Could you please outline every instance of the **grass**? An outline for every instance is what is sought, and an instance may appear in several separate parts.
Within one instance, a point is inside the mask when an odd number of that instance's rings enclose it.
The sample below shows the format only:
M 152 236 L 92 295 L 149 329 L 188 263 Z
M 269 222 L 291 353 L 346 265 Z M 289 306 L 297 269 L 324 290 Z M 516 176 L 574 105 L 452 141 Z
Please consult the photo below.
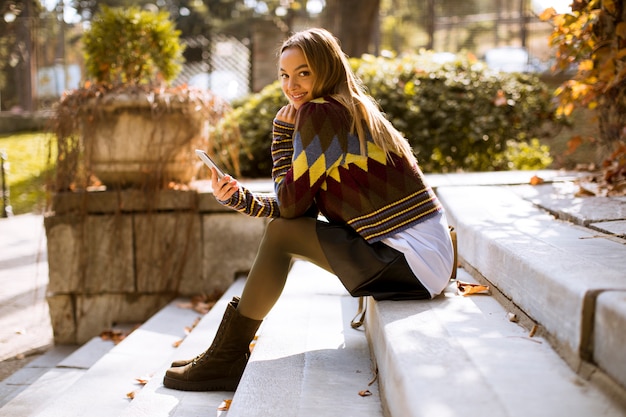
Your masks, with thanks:
M 55 155 L 50 155 L 50 149 L 57 149 L 50 146 L 51 135 L 43 132 L 27 132 L 0 136 L 0 151 L 6 155 L 5 168 L 5 177 L 10 193 L 9 198 L 13 214 L 20 214 L 43 211 L 47 200 L 46 191 L 46 183 L 53 169 L 52 161 L 56 159 Z M 0 210 L 3 205 L 0 201 Z

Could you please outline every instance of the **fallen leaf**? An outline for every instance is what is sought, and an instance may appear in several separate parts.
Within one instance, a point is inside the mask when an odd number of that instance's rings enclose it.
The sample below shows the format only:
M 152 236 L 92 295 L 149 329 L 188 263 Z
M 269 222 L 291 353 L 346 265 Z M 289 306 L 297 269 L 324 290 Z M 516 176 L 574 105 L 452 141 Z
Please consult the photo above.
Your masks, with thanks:
M 256 344 L 256 342 L 258 339 L 258 335 L 255 335 L 253 339 L 250 343 L 249 346 L 249 350 L 251 354 Z
M 363 391 L 359 391 L 359 395 L 363 397 L 370 396 L 373 394 L 368 390 L 361 390 Z
M 132 392 L 128 392 L 126 395 L 127 398 L 131 399 L 131 400 L 135 398 L 137 391 L 130 391 Z
M 201 317 L 197 317 L 194 321 L 191 326 L 186 326 L 184 327 L 184 331 L 186 335 L 189 335 L 198 324 L 201 320 Z M 177 348 L 181 345 L 185 338 L 175 341 L 172 345 L 172 346 Z
M 201 319 L 200 317 L 199 317 L 195 319 L 191 327 L 191 329 L 193 329 L 200 323 Z
M 582 185 L 579 185 L 579 189 L 578 190 L 575 194 L 575 197 L 596 196 L 596 193 L 586 187 Z
M 544 183 L 545 182 L 542 178 L 535 175 L 531 177 L 530 182 L 531 185 L 539 185 Z
M 528 337 L 533 338 L 538 328 L 537 324 L 536 326 L 535 324 L 530 331 Z
M 508 313 L 507 316 L 509 321 L 515 323 L 519 321 L 517 315 L 513 313 Z
M 614 184 L 611 188 L 609 192 L 610 197 L 611 196 L 621 196 L 626 194 L 626 180 L 621 180 Z
M 208 313 L 213 307 L 221 296 L 221 294 L 217 292 L 212 293 L 214 294 L 207 295 L 205 294 L 192 296 L 188 302 L 183 302 L 176 304 L 180 308 L 191 309 L 202 314 Z
M 201 314 L 205 314 L 208 313 L 215 303 L 209 303 L 199 302 L 194 305 L 193 310 Z
M 624 237 L 624 235 L 617 234 L 613 233 L 608 233 L 600 235 L 580 236 L 579 239 L 595 239 L 599 238 L 618 237 Z
M 224 399 L 218 407 L 217 411 L 225 411 L 229 410 L 229 408 L 232 402 L 232 399 Z
M 460 295 L 466 296 L 472 294 L 488 293 L 489 289 L 489 286 L 459 281 L 457 281 L 457 288 Z
M 100 335 L 101 339 L 106 341 L 108 340 L 113 341 L 116 346 L 118 344 L 127 337 L 129 333 L 122 332 L 121 330 L 117 330 L 109 329 L 109 330 L 102 331 Z
M 150 380 L 152 376 L 150 375 L 151 376 L 146 376 L 140 377 L 135 379 L 137 383 L 138 383 L 141 385 L 146 385 Z

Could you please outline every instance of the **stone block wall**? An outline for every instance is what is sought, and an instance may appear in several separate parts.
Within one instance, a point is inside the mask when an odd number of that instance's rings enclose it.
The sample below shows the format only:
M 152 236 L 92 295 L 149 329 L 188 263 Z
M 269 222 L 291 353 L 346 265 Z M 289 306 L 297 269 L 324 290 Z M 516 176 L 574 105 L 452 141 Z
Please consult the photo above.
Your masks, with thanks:
M 175 297 L 207 294 L 225 291 L 239 274 L 245 273 L 250 269 L 268 219 L 249 218 L 218 204 L 211 193 L 193 190 L 163 190 L 149 197 L 137 190 L 58 193 L 55 197 L 51 211 L 44 216 L 48 247 L 49 276 L 48 301 L 56 344 L 82 344 L 117 323 L 142 323 Z

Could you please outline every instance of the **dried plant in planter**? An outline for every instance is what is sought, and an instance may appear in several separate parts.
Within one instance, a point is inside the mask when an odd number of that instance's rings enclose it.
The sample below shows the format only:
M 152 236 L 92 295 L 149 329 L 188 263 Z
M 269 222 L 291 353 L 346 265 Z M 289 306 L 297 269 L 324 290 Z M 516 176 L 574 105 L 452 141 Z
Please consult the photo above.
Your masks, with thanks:
M 146 85 L 118 86 L 91 84 L 66 94 L 55 106 L 54 126 L 58 147 L 57 173 L 54 188 L 58 191 L 84 188 L 102 183 L 114 187 L 143 187 L 147 185 L 161 187 L 171 181 L 187 183 L 196 175 L 201 164 L 193 152 L 195 148 L 207 149 L 212 154 L 236 157 L 238 146 L 226 146 L 222 151 L 222 144 L 210 139 L 211 133 L 231 107 L 223 100 L 206 90 L 183 88 L 156 89 Z M 222 160 L 229 166 L 233 165 L 227 160 Z
M 113 8 L 103 7 L 84 36 L 86 67 L 89 81 L 82 87 L 65 94 L 55 107 L 54 128 L 59 149 L 55 190 L 62 191 L 102 183 L 110 187 L 164 187 L 171 181 L 186 183 L 192 179 L 201 165 L 193 153 L 194 148 L 203 148 L 214 154 L 221 145 L 209 139 L 212 131 L 230 107 L 224 100 L 206 90 L 167 86 L 181 70 L 183 48 L 179 41 L 179 34 L 166 12 L 155 13 L 134 8 Z M 218 153 L 230 156 L 224 161 L 229 167 L 237 148 L 234 144 Z

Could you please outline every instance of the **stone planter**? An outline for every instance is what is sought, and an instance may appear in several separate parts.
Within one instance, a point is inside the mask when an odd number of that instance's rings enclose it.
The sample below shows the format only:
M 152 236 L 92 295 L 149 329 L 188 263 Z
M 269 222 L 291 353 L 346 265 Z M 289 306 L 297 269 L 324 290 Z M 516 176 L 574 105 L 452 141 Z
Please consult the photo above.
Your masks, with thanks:
M 105 186 L 125 188 L 129 187 L 140 188 L 148 185 L 161 187 L 172 181 L 188 183 L 193 179 L 201 165 L 193 150 L 197 148 L 207 149 L 209 137 L 209 124 L 207 119 L 194 103 L 173 95 L 136 94 L 117 94 L 91 101 L 88 107 L 83 121 L 82 132 L 87 167 Z

